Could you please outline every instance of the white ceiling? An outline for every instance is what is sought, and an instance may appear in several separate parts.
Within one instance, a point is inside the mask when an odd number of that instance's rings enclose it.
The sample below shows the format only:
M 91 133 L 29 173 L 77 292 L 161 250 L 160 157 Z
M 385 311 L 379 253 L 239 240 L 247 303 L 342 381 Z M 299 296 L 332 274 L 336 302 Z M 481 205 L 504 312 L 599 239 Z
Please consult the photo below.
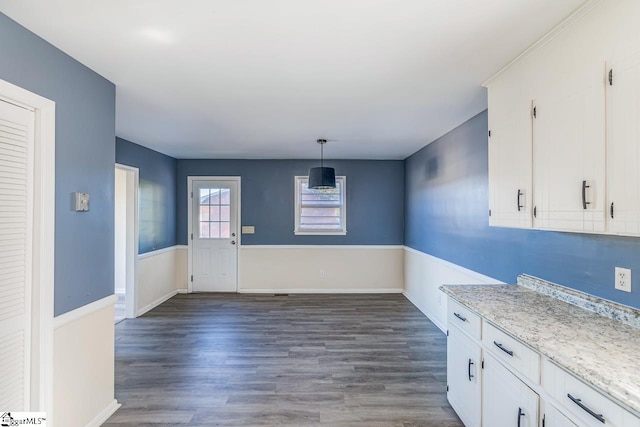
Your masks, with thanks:
M 486 95 L 481 83 L 586 1 L 580 0 L 169 0 L 0 0 L 1 11 L 117 85 L 116 135 L 178 158 L 315 158 L 320 154 L 315 140 L 320 137 L 330 140 L 324 152 L 328 158 L 402 159 L 486 108 Z

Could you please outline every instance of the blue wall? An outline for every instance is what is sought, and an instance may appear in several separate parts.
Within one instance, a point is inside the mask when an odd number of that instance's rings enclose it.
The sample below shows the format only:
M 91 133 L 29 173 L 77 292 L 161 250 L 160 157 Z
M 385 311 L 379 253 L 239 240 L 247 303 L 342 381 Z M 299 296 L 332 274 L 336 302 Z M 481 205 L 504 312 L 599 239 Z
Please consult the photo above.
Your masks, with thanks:
M 56 102 L 56 199 L 55 240 L 55 314 L 58 315 L 114 293 L 114 188 L 115 88 L 113 84 L 13 21 L 0 13 L 0 78 Z M 90 193 L 90 211 L 83 213 L 73 212 L 71 204 L 71 194 L 78 191 Z
M 403 245 L 404 171 L 404 161 L 333 160 L 324 162 L 327 166 L 335 167 L 337 175 L 345 175 L 347 179 L 347 236 L 294 236 L 294 177 L 307 175 L 309 167 L 317 166 L 318 160 L 178 160 L 177 211 L 178 244 L 187 244 L 187 176 L 242 176 L 241 193 L 242 197 L 241 212 L 243 225 L 254 225 L 257 229 L 255 235 L 242 235 L 242 244 L 298 245 L 318 244 L 345 245 Z
M 485 111 L 422 149 L 405 160 L 405 244 L 410 247 L 506 282 L 514 283 L 518 274 L 525 273 L 625 304 L 640 308 L 640 282 L 632 286 L 633 294 L 614 290 L 614 266 L 632 268 L 632 277 L 640 278 L 640 238 L 633 238 L 488 227 L 488 168 L 487 115 Z
M 176 159 L 120 138 L 116 138 L 116 163 L 139 168 L 139 250 L 140 254 L 176 245 L 176 169 L 177 163 Z

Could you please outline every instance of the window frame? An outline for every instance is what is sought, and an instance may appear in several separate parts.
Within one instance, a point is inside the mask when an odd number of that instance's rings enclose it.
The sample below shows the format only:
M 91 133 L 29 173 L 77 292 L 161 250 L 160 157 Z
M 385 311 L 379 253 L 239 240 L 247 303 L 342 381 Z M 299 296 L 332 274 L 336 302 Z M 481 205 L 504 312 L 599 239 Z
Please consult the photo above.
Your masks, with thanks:
M 336 176 L 336 182 L 340 182 L 342 188 L 340 210 L 340 219 L 342 227 L 340 230 L 307 229 L 304 230 L 300 230 L 301 198 L 301 187 L 303 182 L 308 182 L 308 176 L 295 176 L 294 195 L 294 210 L 295 222 L 294 235 L 347 235 L 346 213 L 347 209 L 346 184 L 346 176 Z

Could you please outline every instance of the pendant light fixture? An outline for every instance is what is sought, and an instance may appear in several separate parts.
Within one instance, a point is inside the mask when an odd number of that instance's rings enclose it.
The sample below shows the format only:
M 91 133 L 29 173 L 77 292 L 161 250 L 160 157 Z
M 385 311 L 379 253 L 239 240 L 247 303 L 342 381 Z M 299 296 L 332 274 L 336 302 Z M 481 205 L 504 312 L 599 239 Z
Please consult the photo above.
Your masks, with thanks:
M 317 142 L 321 147 L 321 167 L 309 168 L 308 185 L 309 189 L 332 189 L 336 188 L 335 172 L 335 168 L 324 167 L 323 162 L 323 148 L 326 143 L 326 139 L 318 139 Z

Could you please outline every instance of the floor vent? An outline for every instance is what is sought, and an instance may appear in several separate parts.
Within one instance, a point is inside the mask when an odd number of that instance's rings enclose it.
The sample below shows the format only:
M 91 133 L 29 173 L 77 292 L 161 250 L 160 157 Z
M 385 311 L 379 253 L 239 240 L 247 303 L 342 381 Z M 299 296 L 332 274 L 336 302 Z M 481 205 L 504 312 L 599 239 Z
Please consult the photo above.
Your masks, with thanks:
M 277 297 L 288 297 L 289 295 L 290 294 L 282 293 L 280 294 L 275 294 L 272 296 Z

